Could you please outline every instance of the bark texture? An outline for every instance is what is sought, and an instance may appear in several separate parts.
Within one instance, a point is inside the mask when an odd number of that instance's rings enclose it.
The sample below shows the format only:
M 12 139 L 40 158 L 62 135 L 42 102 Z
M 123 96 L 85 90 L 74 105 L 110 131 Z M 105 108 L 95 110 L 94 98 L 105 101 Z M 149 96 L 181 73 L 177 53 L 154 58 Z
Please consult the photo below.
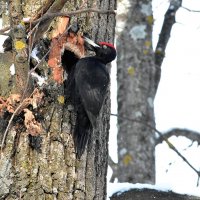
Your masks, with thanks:
M 45 95 L 43 99 L 43 104 L 39 107 L 35 115 L 42 125 L 42 130 L 39 136 L 34 137 L 29 135 L 29 133 L 24 126 L 24 116 L 16 114 L 6 138 L 6 142 L 1 153 L 0 164 L 0 199 L 4 199 L 8 200 L 15 199 L 39 199 L 85 200 L 101 200 L 106 199 L 106 181 L 107 167 L 109 122 L 110 110 L 110 102 L 109 93 L 106 99 L 100 116 L 97 130 L 94 130 L 91 136 L 89 144 L 81 159 L 77 160 L 75 154 L 72 132 L 75 120 L 72 106 L 63 104 L 58 97 L 63 96 L 63 86 L 56 83 L 48 79 L 48 85 L 45 90 Z M 73 21 L 80 20 L 81 30 L 87 32 L 98 42 L 103 41 L 113 42 L 114 36 L 115 18 L 114 14 L 85 13 L 71 19 Z M 65 7 L 65 11 L 69 11 L 89 7 L 94 7 L 105 10 L 115 9 L 116 5 L 115 0 L 89 0 L 87 1 L 66 1 Z M 6 76 L 1 76 L 0 81 L 0 96 L 7 97 L 10 93 L 10 76 L 9 71 L 12 60 L 9 52 L 8 60 L 3 56 L 7 54 L 1 54 L 0 71 Z M 30 15 L 31 8 L 42 11 L 41 1 L 28 1 L 22 6 L 19 1 L 12 1 L 23 7 L 18 9 L 27 15 L 25 17 Z M 9 120 L 5 114 L 0 122 L 5 125 L 4 128 L 0 128 L 1 135 L 3 135 Z M 43 4 L 47 3 L 48 5 L 43 7 L 47 8 L 53 3 L 52 1 L 42 1 Z M 40 144 L 37 150 L 31 148 L 32 143 Z M 30 69 L 25 61 L 22 66 L 27 67 L 26 72 Z
M 154 107 L 153 103 L 156 92 L 157 86 L 156 68 L 154 62 L 154 54 L 152 48 L 152 32 L 153 18 L 152 14 L 151 1 L 147 0 L 137 0 L 135 1 L 130 1 L 129 9 L 126 16 L 125 26 L 118 38 L 117 43 L 118 58 L 117 63 L 118 71 L 117 69 L 118 92 L 118 134 L 118 168 L 117 177 L 120 182 L 147 183 L 154 183 L 155 179 L 155 160 L 154 156 L 155 140 L 155 136 L 154 131 L 145 125 L 145 123 L 155 127 L 154 114 Z M 140 123 L 131 121 L 132 118 L 143 123 Z

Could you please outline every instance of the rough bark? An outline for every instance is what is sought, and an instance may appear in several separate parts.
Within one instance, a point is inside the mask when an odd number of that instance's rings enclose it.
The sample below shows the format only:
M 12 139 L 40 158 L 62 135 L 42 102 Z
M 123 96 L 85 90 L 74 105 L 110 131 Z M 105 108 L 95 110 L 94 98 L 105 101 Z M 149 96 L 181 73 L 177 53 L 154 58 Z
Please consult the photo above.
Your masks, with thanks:
M 151 1 L 143 0 L 130 1 L 130 6 L 126 18 L 127 18 L 125 27 L 119 37 L 117 43 L 118 57 L 117 64 L 118 98 L 118 140 L 118 170 L 117 177 L 120 182 L 126 181 L 136 183 L 136 182 L 145 183 L 154 183 L 155 179 L 155 160 L 154 156 L 155 138 L 154 130 L 151 129 L 145 125 L 145 123 L 155 127 L 154 114 L 154 109 L 153 104 L 157 86 L 156 81 L 156 68 L 154 62 L 154 54 L 152 48 L 152 32 L 153 18 L 152 14 Z M 144 122 L 142 123 L 137 123 L 130 120 L 123 119 L 123 117 Z
M 70 200 L 74 199 L 99 200 L 106 198 L 106 181 L 107 167 L 108 145 L 108 138 L 110 107 L 109 94 L 106 99 L 99 119 L 98 128 L 92 132 L 89 144 L 85 152 L 80 160 L 76 159 L 72 134 L 74 123 L 74 115 L 72 106 L 63 104 L 58 97 L 63 95 L 63 85 L 60 85 L 49 79 L 42 105 L 35 114 L 42 125 L 42 130 L 39 136 L 36 136 L 33 141 L 23 123 L 24 117 L 17 114 L 13 121 L 6 138 L 5 146 L 2 147 L 0 162 L 0 198 L 8 200 L 13 199 L 63 199 Z M 79 15 L 78 20 L 81 20 L 82 31 L 88 32 L 96 42 L 103 41 L 113 42 L 114 37 L 115 15 L 111 14 L 85 13 Z M 95 7 L 99 9 L 107 10 L 115 8 L 115 0 L 108 1 L 106 0 L 97 0 L 95 1 L 90 0 L 86 1 L 66 1 L 65 10 L 69 11 L 89 7 Z M 1 54 L 2 58 L 0 64 L 1 73 L 6 75 L 0 77 L 0 96 L 6 97 L 10 94 L 9 85 L 10 75 L 9 70 L 11 63 L 15 61 L 9 58 L 13 57 L 10 52 L 8 58 L 6 54 Z M 29 16 L 31 8 L 35 8 L 39 1 L 28 1 L 20 8 L 26 13 L 25 17 Z M 0 122 L 5 124 L 5 127 L 0 129 L 2 136 L 9 119 L 4 115 Z M 31 148 L 31 142 L 41 143 L 37 150 Z M 49 3 L 53 1 L 45 1 L 43 3 Z M 40 10 L 41 5 L 35 10 Z M 76 20 L 74 17 L 71 21 Z M 26 68 L 26 72 L 30 69 Z

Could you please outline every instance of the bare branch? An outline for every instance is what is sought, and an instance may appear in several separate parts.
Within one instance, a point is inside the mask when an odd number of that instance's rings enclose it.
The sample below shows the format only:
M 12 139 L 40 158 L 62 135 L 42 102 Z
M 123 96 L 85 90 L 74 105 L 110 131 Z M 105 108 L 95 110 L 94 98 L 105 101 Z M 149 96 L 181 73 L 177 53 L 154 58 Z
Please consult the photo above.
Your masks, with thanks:
M 159 37 L 155 52 L 155 63 L 157 67 L 156 76 L 155 74 L 156 90 L 157 88 L 160 80 L 161 72 L 161 67 L 165 54 L 166 47 L 168 43 L 170 37 L 172 26 L 174 25 L 175 21 L 175 17 L 177 10 L 181 7 L 182 3 L 182 0 L 171 0 L 167 11 L 166 11 L 164 20 L 161 31 Z
M 115 163 L 114 162 L 110 156 L 108 156 L 108 164 L 112 169 L 113 171 L 112 176 L 110 180 L 111 183 L 113 183 L 115 179 L 116 177 L 117 179 L 118 165 L 119 164 Z
M 200 134 L 199 132 L 191 131 L 193 130 L 181 129 L 176 128 L 174 129 L 173 129 L 163 134 L 164 137 L 168 139 L 169 138 L 172 136 L 183 136 L 193 141 L 197 141 L 200 146 Z M 163 137 L 159 137 L 156 142 L 156 145 L 163 142 Z
M 199 13 L 200 11 L 200 10 L 192 10 L 183 6 L 180 8 L 182 8 L 190 12 L 195 12 Z
M 69 17 L 74 15 L 83 14 L 81 13 L 95 12 L 101 14 L 115 14 L 115 11 L 113 10 L 101 10 L 93 8 L 87 8 L 89 9 L 84 9 L 68 12 L 63 12 L 51 13 L 47 13 L 37 20 L 36 20 L 31 23 L 35 24 L 39 22 L 43 21 L 47 19 L 61 16 Z
M 131 121 L 136 123 L 140 123 L 149 128 L 155 131 L 159 136 L 160 137 L 168 144 L 169 148 L 170 148 L 175 152 L 177 153 L 179 157 L 181 157 L 186 164 L 197 173 L 198 177 L 200 177 L 200 171 L 199 171 L 194 167 L 190 164 L 190 163 L 177 149 L 165 136 L 164 134 L 159 131 L 154 127 L 152 125 L 148 124 L 147 123 L 137 119 L 131 119 L 127 117 L 116 115 L 118 114 L 111 114 L 111 116 L 113 116 L 123 119 Z
M 40 17 L 49 10 L 52 6 L 54 2 L 54 0 L 49 0 L 46 2 L 45 3 L 37 12 L 37 15 L 35 19 L 38 19 Z
M 66 2 L 66 0 L 58 0 L 54 1 L 50 0 L 49 1 L 45 3 L 44 8 L 43 6 L 41 10 L 38 14 L 35 19 L 32 19 L 32 20 L 28 22 L 29 24 L 29 22 L 34 26 L 39 23 L 38 27 L 39 31 L 38 30 L 35 36 L 35 41 L 33 41 L 34 43 L 37 42 L 38 39 L 42 38 L 43 34 L 48 30 L 49 26 L 53 19 L 54 18 L 48 17 L 43 20 L 39 20 L 42 18 L 47 15 L 51 13 L 59 13 L 62 9 L 64 6 Z M 36 22 L 33 23 L 34 20 L 37 19 Z M 36 18 L 40 17 L 39 19 Z
M 176 2 L 178 1 L 170 1 L 170 4 L 166 13 L 165 12 L 165 16 L 163 24 L 159 38 L 156 48 L 155 55 L 155 61 L 156 65 L 160 67 L 163 61 L 165 55 L 165 51 L 168 41 L 169 40 L 172 27 L 174 25 L 175 21 L 175 16 L 177 11 L 180 7 L 182 3 L 182 0 L 179 0 L 179 3 Z
M 101 14 L 116 14 L 114 10 L 101 10 L 93 8 L 87 8 L 89 9 L 84 9 L 68 12 L 55 12 L 57 13 L 53 12 L 53 13 L 48 12 L 45 14 L 40 18 L 36 20 L 33 20 L 25 21 L 25 23 L 31 23 L 34 27 L 37 24 L 46 20 L 48 20 L 52 18 L 62 16 L 71 17 L 71 16 L 80 14 L 84 13 L 95 12 Z M 6 28 L 0 30 L 0 34 L 3 35 L 8 35 L 5 33 L 4 32 L 10 29 L 10 27 L 6 27 Z M 42 32 L 41 29 L 40 32 Z M 32 31 L 33 33 L 33 30 Z

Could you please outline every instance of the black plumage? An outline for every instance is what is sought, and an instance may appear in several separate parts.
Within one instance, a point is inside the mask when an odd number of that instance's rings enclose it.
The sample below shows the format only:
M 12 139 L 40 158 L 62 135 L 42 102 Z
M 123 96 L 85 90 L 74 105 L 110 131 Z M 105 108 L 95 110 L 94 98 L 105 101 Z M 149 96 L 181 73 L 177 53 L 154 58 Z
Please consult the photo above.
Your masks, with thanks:
M 95 56 L 87 57 L 79 59 L 72 69 L 68 75 L 68 79 L 66 83 L 65 91 L 67 96 L 69 97 L 71 101 L 74 106 L 77 115 L 74 133 L 74 139 L 77 156 L 79 159 L 84 151 L 88 141 L 90 135 L 90 131 L 94 128 L 96 128 L 97 120 L 105 98 L 110 80 L 109 73 L 106 64 L 110 62 L 115 59 L 116 55 L 116 51 L 113 45 L 103 42 L 98 45 L 94 45 L 93 48 L 96 54 Z

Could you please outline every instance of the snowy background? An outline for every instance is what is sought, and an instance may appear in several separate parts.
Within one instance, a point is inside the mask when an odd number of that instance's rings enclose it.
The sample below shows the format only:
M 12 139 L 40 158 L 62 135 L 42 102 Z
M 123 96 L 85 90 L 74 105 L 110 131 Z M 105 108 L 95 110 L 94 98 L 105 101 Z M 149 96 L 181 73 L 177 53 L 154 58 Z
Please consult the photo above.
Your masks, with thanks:
M 164 132 L 173 128 L 185 128 L 200 132 L 200 121 L 199 117 L 200 109 L 200 39 L 200 0 L 183 0 L 182 6 L 192 10 L 199 10 L 199 12 L 191 12 L 181 7 L 176 14 L 176 24 L 174 24 L 169 42 L 166 51 L 166 56 L 162 65 L 162 73 L 161 80 L 154 103 L 157 128 L 160 131 Z M 189 194 L 200 196 L 200 186 L 196 188 L 198 179 L 197 175 L 175 152 L 171 150 L 165 142 L 164 142 L 156 147 L 156 186 L 138 184 L 134 185 L 126 183 L 108 183 L 108 197 L 114 192 L 121 190 L 125 191 L 129 188 L 139 187 L 155 188 L 163 190 L 172 190 L 178 193 Z M 174 145 L 188 160 L 197 170 L 200 170 L 200 149 L 197 145 L 197 143 L 182 137 L 171 137 L 170 140 Z M 155 48 L 164 18 L 164 15 L 169 5 L 169 0 L 153 0 L 154 23 L 153 42 L 154 48 Z M 117 128 L 117 119 L 111 116 L 111 124 L 109 148 L 110 154 L 113 160 L 117 163 L 117 142 L 112 138 L 116 138 Z M 116 64 L 114 63 L 112 67 L 112 72 L 111 98 L 112 100 L 111 113 L 117 113 L 116 91 L 117 90 L 116 79 Z M 123 12 L 124 8 L 129 6 L 129 0 L 123 0 L 118 12 Z M 108 174 L 108 178 L 110 177 L 112 172 L 109 167 Z M 117 30 L 124 25 L 121 23 L 117 25 Z

